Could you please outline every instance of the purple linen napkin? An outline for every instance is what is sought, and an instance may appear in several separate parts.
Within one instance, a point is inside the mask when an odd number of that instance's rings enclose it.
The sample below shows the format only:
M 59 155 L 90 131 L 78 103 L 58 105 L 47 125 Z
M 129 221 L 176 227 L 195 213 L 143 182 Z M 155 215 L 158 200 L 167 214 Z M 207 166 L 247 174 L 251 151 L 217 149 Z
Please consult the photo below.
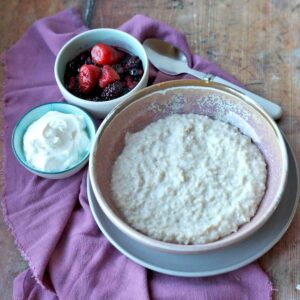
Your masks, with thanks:
M 267 276 L 256 263 L 227 274 L 205 278 L 184 278 L 168 276 L 147 270 L 131 261 L 116 250 L 101 233 L 92 217 L 87 200 L 86 185 L 86 169 L 68 179 L 60 180 L 47 180 L 33 175 L 23 168 L 14 158 L 10 144 L 12 131 L 17 121 L 26 111 L 35 106 L 46 102 L 63 100 L 54 80 L 53 68 L 56 55 L 64 43 L 80 32 L 85 30 L 76 9 L 69 9 L 55 15 L 35 22 L 22 38 L 5 53 L 6 77 L 4 92 L 5 107 L 4 111 L 5 127 L 4 137 L 5 143 L 4 171 L 5 183 L 4 196 L 2 202 L 6 221 L 22 254 L 29 263 L 30 268 L 19 275 L 14 282 L 14 299 L 173 299 L 239 299 L 271 299 L 272 286 Z M 213 64 L 192 54 L 183 35 L 171 28 L 157 21 L 138 14 L 119 28 L 129 32 L 141 41 L 149 37 L 157 37 L 175 44 L 187 54 L 190 65 L 199 70 L 216 74 L 231 81 L 238 82 Z M 152 67 L 150 82 L 157 82 L 175 78 L 156 72 Z

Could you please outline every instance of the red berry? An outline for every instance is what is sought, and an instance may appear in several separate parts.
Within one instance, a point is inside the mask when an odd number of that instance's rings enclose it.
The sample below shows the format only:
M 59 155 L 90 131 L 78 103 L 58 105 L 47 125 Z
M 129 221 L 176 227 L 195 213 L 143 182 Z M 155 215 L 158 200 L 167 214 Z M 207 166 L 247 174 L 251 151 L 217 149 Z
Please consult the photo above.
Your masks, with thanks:
M 116 81 L 121 79 L 120 78 L 118 74 L 112 67 L 108 65 L 104 65 L 102 69 L 102 74 L 99 80 L 99 86 L 102 88 L 109 86 L 107 85 Z
M 124 78 L 125 82 L 125 86 L 130 89 L 132 89 L 136 86 L 137 82 L 132 80 L 134 79 L 129 75 L 128 75 Z
M 130 86 L 131 89 L 135 88 L 138 83 L 138 81 L 133 81 L 131 87 Z
M 99 65 L 110 65 L 118 63 L 124 56 L 124 53 L 116 50 L 116 49 L 108 45 L 99 43 L 94 46 L 91 51 L 91 54 L 93 62 Z
M 76 78 L 74 76 L 70 78 L 68 89 L 71 91 L 75 91 L 77 86 Z
M 80 91 L 84 94 L 89 93 L 94 87 L 97 83 L 101 75 L 101 71 L 99 67 L 93 65 L 89 65 L 85 64 L 81 66 L 79 73 L 79 79 Z

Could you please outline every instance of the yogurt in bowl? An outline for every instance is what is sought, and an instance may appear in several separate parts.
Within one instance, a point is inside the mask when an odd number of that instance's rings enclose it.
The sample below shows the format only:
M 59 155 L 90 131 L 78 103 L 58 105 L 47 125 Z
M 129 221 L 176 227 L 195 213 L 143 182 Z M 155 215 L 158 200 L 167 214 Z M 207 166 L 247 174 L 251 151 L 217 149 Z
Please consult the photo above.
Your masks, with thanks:
M 23 138 L 23 147 L 26 160 L 35 168 L 41 171 L 54 172 L 63 171 L 71 167 L 79 161 L 89 150 L 90 142 L 91 142 L 86 131 L 86 125 L 82 116 L 73 114 L 68 114 L 57 111 L 49 111 L 44 115 L 28 127 Z
M 25 114 L 17 124 L 14 130 L 12 138 L 12 147 L 15 155 L 19 162 L 26 168 L 33 173 L 46 178 L 55 179 L 59 179 L 71 176 L 77 172 L 87 163 L 91 145 L 95 134 L 95 127 L 93 122 L 86 112 L 75 106 L 65 103 L 56 102 L 45 104 L 34 108 Z

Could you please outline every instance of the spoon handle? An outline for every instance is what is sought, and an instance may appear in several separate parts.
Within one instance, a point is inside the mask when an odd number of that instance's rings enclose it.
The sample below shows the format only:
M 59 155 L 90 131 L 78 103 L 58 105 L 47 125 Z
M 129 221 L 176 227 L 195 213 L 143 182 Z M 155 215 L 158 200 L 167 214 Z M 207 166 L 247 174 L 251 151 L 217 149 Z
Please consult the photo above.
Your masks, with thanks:
M 209 79 L 213 76 L 211 74 L 203 73 L 205 72 L 198 71 L 186 66 L 186 68 L 182 71 L 185 73 L 187 73 L 196 77 L 202 80 L 211 80 Z
M 249 97 L 261 106 L 274 120 L 278 120 L 281 117 L 282 113 L 282 108 L 278 105 L 245 89 L 238 86 L 232 83 L 217 76 L 211 75 L 213 74 L 207 74 L 190 68 L 186 68 L 185 72 L 198 78 L 203 80 L 215 82 L 228 86 L 240 92 Z
M 228 86 L 242 93 L 250 98 L 260 105 L 274 120 L 278 120 L 282 115 L 282 108 L 277 104 L 270 101 L 251 92 L 232 83 L 217 76 L 212 76 L 210 80 L 214 82 L 220 83 L 224 85 Z

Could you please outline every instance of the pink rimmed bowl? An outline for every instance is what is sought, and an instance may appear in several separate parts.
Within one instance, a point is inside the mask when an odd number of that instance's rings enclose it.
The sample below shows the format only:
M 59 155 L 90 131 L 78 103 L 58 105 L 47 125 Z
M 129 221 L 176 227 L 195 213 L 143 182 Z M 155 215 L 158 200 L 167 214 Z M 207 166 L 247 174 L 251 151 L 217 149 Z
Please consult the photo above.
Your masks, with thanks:
M 277 208 L 284 190 L 287 176 L 288 164 L 287 153 L 284 140 L 280 131 L 276 124 L 263 109 L 246 96 L 224 85 L 196 80 L 177 80 L 154 85 L 138 92 L 114 109 L 105 119 L 97 131 L 95 141 L 90 154 L 90 179 L 97 201 L 106 215 L 114 225 L 129 237 L 145 245 L 165 252 L 187 254 L 211 251 L 230 246 L 243 240 L 251 235 L 265 223 Z M 204 115 L 227 122 L 239 128 L 241 132 L 251 137 L 253 141 L 259 148 L 265 157 L 268 171 L 266 191 L 254 217 L 246 224 L 240 227 L 238 231 L 216 241 L 204 244 L 184 245 L 159 241 L 149 237 L 133 228 L 123 220 L 120 213 L 115 206 L 111 191 L 111 184 L 112 166 L 124 147 L 124 138 L 126 133 L 140 131 L 150 123 L 175 113 L 183 114 L 192 113 Z

